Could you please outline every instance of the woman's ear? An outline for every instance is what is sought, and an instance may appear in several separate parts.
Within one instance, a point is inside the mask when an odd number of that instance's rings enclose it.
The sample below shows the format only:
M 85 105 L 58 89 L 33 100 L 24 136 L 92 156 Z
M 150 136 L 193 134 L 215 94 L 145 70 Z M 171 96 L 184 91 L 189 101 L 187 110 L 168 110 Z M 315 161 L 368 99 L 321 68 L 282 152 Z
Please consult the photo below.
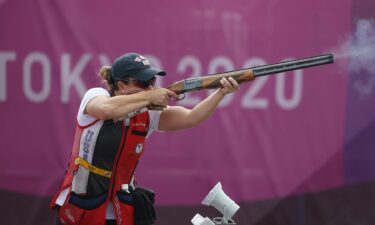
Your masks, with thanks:
M 117 81 L 117 86 L 120 91 L 125 89 L 126 88 L 126 84 L 125 83 L 121 81 Z
M 118 81 L 117 86 L 118 84 L 118 89 L 119 93 L 124 94 L 131 94 L 136 93 L 136 90 L 134 93 L 134 89 L 133 91 L 132 88 L 124 82 L 120 81 Z

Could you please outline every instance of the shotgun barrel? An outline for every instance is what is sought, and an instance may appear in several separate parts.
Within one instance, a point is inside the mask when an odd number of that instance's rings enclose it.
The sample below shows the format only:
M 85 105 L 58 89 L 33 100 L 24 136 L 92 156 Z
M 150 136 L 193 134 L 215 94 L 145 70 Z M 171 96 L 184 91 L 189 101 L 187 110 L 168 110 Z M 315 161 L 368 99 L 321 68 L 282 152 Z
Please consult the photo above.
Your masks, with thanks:
M 333 63 L 334 59 L 333 54 L 326 54 L 324 55 L 323 55 L 307 58 L 295 60 L 292 60 L 280 63 L 254 67 L 252 69 L 255 77 L 263 76 L 273 74 L 289 71 L 301 69 L 316 66 Z

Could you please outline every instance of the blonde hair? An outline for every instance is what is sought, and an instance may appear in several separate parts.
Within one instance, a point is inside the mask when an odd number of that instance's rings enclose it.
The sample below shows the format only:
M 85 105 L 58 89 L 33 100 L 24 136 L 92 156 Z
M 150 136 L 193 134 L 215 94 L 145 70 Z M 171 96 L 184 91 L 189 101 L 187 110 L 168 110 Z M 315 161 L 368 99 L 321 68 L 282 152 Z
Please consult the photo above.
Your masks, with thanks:
M 116 84 L 115 84 L 113 79 L 111 75 L 111 66 L 104 66 L 100 69 L 99 73 L 99 77 L 100 76 L 103 82 L 104 83 L 108 86 L 111 91 L 113 91 L 117 89 L 118 88 Z

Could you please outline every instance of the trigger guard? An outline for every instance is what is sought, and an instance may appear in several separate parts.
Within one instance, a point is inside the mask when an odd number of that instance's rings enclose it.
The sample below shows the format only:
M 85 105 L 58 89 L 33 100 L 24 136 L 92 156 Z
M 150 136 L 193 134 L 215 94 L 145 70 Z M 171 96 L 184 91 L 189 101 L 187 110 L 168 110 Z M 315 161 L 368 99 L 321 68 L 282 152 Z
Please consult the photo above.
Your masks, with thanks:
M 184 93 L 182 94 L 178 94 L 177 98 L 175 99 L 178 101 L 182 100 L 186 97 Z

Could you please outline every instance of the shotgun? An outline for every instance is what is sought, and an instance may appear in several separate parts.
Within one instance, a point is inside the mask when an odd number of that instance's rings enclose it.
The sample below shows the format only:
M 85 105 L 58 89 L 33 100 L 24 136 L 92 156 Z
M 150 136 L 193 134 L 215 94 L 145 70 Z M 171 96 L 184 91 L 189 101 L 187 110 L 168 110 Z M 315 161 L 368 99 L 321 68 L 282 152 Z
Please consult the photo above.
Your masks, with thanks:
M 287 61 L 275 64 L 266 65 L 243 69 L 230 71 L 209 75 L 181 80 L 174 83 L 166 88 L 174 92 L 178 95 L 185 94 L 183 93 L 204 89 L 215 89 L 221 87 L 220 80 L 224 77 L 231 77 L 236 80 L 240 84 L 245 82 L 252 81 L 258 77 L 289 71 L 307 68 L 326 64 L 330 64 L 334 62 L 334 57 L 332 53 L 326 54 L 312 57 L 294 60 Z M 149 108 L 156 109 L 154 108 L 161 109 L 157 106 L 150 106 Z M 182 98 L 184 97 L 176 99 L 179 100 L 184 99 Z

